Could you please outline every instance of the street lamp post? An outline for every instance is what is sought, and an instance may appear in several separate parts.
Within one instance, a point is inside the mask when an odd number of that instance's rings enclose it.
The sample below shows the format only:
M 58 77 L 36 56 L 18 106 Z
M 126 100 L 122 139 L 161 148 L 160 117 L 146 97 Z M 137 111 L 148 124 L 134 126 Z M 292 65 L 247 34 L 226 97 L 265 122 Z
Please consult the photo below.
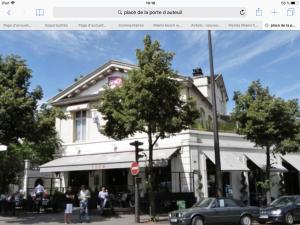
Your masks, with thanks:
M 208 30 L 208 38 L 209 56 L 210 70 L 211 90 L 212 107 L 213 117 L 213 122 L 214 142 L 215 157 L 215 161 L 216 189 L 216 196 L 221 197 L 222 197 L 223 193 L 222 182 L 221 165 L 220 158 L 219 137 L 218 132 L 217 109 L 216 104 L 215 83 L 214 67 L 213 60 L 212 45 L 211 32 L 212 31 Z

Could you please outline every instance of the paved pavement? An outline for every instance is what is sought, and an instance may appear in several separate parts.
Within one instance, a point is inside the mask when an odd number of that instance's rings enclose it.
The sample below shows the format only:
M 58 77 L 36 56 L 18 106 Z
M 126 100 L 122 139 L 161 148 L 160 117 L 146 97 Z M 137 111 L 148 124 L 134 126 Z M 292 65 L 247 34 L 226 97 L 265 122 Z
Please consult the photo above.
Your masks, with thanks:
M 20 212 L 15 216 L 0 216 L 0 225 L 15 225 L 19 224 L 38 225 L 60 225 L 64 224 L 64 217 L 63 213 L 39 213 L 41 214 L 33 213 L 28 213 Z M 131 225 L 136 224 L 134 221 L 134 215 L 130 214 L 122 214 L 115 216 L 100 216 L 95 212 L 91 212 L 89 224 L 106 225 Z M 77 208 L 73 213 L 71 219 L 73 224 L 80 224 L 79 219 L 79 213 Z M 152 222 L 149 222 L 149 215 L 141 215 L 141 224 L 153 224 Z M 169 224 L 166 216 L 161 216 L 160 221 L 154 224 L 161 224 L 164 225 Z
M 31 213 L 18 213 L 17 216 L 0 216 L 0 225 L 18 225 L 22 224 L 27 225 L 25 224 L 32 225 L 60 225 L 64 224 L 63 213 L 43 213 L 39 214 Z M 134 221 L 134 215 L 130 214 L 121 214 L 117 216 L 103 216 L 97 215 L 94 211 L 90 217 L 90 224 L 105 225 L 138 225 Z M 141 221 L 140 225 L 147 224 L 152 224 L 165 225 L 169 224 L 166 215 L 160 217 L 160 221 L 155 223 L 149 221 L 149 215 L 141 215 Z M 72 216 L 72 224 L 80 224 L 78 216 L 78 210 L 75 210 Z M 252 224 L 257 225 L 257 223 Z

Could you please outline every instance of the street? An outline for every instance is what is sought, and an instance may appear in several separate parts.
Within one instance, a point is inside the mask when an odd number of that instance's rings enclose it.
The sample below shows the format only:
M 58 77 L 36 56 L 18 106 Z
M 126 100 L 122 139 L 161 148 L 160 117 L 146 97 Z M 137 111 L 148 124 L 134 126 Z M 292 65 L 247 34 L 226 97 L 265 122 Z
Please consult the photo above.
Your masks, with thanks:
M 0 216 L 0 225 L 7 225 L 28 224 L 32 225 L 36 224 L 57 225 L 64 224 L 63 213 L 43 213 L 39 214 L 27 213 L 19 213 L 16 217 L 10 216 Z M 129 225 L 136 224 L 134 221 L 134 214 L 123 214 L 115 216 L 109 216 L 105 217 L 97 215 L 93 212 L 90 218 L 90 224 L 117 225 L 115 224 L 125 225 Z M 73 224 L 80 224 L 78 217 L 78 212 L 76 209 L 72 216 L 72 220 Z M 160 221 L 155 224 L 162 224 L 166 225 L 169 224 L 166 216 L 161 216 Z M 145 215 L 141 217 L 141 224 L 150 223 L 148 224 L 153 224 L 152 222 L 148 222 L 149 216 Z M 257 223 L 253 223 L 252 225 L 257 225 Z M 299 223 L 294 225 L 300 225 Z

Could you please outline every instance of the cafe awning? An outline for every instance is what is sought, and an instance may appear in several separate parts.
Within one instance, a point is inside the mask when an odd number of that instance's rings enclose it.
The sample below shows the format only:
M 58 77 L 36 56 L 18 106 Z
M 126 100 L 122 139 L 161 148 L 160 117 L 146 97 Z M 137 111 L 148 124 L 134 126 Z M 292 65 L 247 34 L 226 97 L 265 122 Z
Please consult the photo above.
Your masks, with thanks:
M 57 172 L 70 171 L 93 170 L 113 169 L 122 168 L 130 168 L 131 163 L 135 160 L 135 151 L 125 151 L 123 152 L 113 152 L 97 154 L 83 155 L 70 156 L 66 156 L 59 158 L 53 160 L 40 166 L 40 172 Z M 153 150 L 153 161 L 167 160 L 174 154 L 177 149 L 173 148 L 168 149 Z M 141 162 L 140 166 L 145 166 L 145 158 L 140 160 Z
M 237 152 L 220 151 L 221 165 L 221 170 L 224 171 L 249 171 L 249 170 L 246 165 L 242 162 L 243 155 L 241 153 Z M 203 151 L 204 154 L 214 163 L 215 163 L 215 155 L 214 151 Z
M 266 169 L 266 154 L 263 152 L 253 152 L 249 153 L 245 153 L 245 156 L 250 160 L 256 165 L 260 168 L 264 170 Z M 285 172 L 288 170 L 280 164 L 279 164 L 277 160 L 278 158 L 276 157 L 280 157 L 279 155 L 275 155 L 275 158 L 272 154 L 270 155 L 271 159 L 271 171 L 276 172 Z
M 289 154 L 282 156 L 281 157 L 281 158 L 292 166 L 297 170 L 300 172 L 300 154 L 293 154 L 289 153 Z

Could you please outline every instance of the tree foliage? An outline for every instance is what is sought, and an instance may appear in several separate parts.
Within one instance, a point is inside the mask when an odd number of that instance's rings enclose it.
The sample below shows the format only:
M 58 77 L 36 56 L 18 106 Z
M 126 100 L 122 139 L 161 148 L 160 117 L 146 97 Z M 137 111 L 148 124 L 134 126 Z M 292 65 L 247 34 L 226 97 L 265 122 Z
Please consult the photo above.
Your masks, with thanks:
M 254 81 L 248 88 L 248 90 L 243 94 L 239 92 L 235 92 L 234 96 L 235 106 L 233 113 L 233 116 L 238 123 L 238 127 L 237 132 L 246 135 L 246 139 L 253 141 L 256 145 L 265 149 L 267 154 L 266 171 L 266 180 L 269 180 L 270 176 L 270 154 L 278 152 L 284 154 L 288 152 L 299 151 L 300 142 L 299 109 L 298 100 L 283 100 L 283 99 L 270 94 L 268 88 L 263 87 L 259 81 Z M 267 191 L 271 191 L 269 187 Z
M 192 99 L 182 100 L 180 93 L 182 85 L 178 79 L 177 73 L 171 68 L 171 64 L 174 54 L 163 50 L 158 41 L 152 42 L 150 36 L 147 35 L 144 40 L 144 50 L 138 49 L 136 52 L 138 63 L 138 68 L 128 72 L 128 77 L 124 79 L 122 86 L 111 89 L 107 88 L 101 97 L 100 104 L 98 108 L 107 122 L 103 128 L 102 132 L 108 136 L 118 140 L 131 136 L 139 132 L 146 133 L 148 137 L 149 163 L 149 176 L 148 176 L 151 216 L 155 213 L 153 200 L 154 196 L 153 187 L 152 165 L 153 155 L 153 148 L 158 139 L 162 139 L 188 128 L 194 123 L 195 119 L 199 117 L 199 113 L 196 109 Z
M 7 188 L 7 184 L 16 182 L 17 174 L 23 170 L 23 165 L 24 159 L 37 160 L 40 162 L 45 162 L 52 158 L 52 155 L 60 143 L 56 135 L 55 126 L 55 116 L 63 116 L 59 111 L 53 108 L 47 108 L 46 104 L 38 108 L 38 101 L 42 99 L 43 95 L 41 87 L 37 87 L 32 90 L 30 86 L 31 72 L 24 60 L 17 56 L 13 56 L 0 57 L 0 143 L 8 146 L 7 152 L 0 152 L 0 174 L 1 188 Z

